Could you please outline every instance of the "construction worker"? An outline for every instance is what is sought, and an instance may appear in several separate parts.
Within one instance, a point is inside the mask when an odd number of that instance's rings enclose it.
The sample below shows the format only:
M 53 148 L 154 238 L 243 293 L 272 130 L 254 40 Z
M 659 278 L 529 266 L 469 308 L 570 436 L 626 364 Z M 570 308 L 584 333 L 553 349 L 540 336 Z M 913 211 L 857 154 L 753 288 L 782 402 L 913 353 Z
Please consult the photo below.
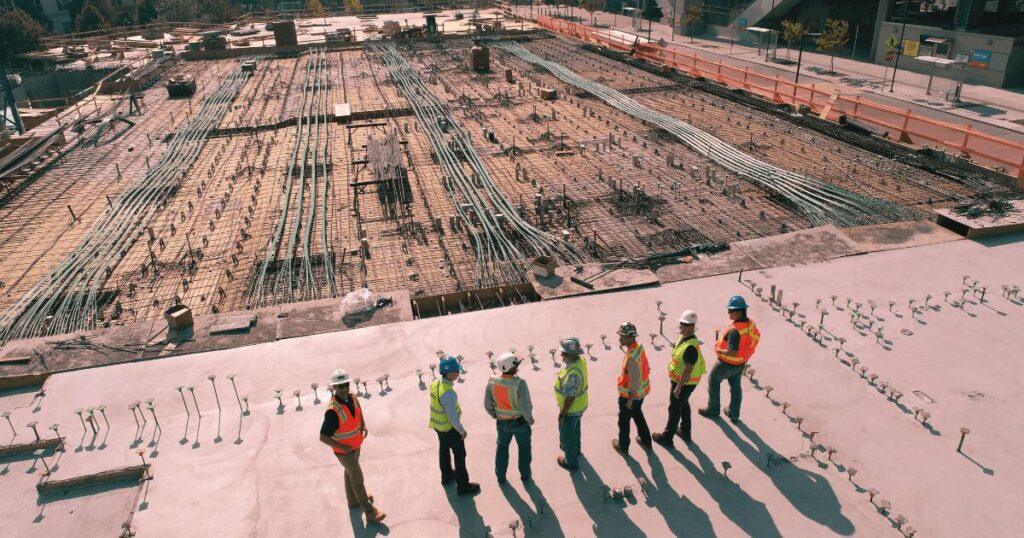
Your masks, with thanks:
M 581 419 L 588 405 L 588 376 L 586 362 L 583 357 L 583 352 L 578 339 L 570 336 L 560 342 L 562 360 L 565 365 L 557 374 L 554 390 L 559 413 L 558 417 L 560 445 L 564 455 L 558 457 L 557 461 L 560 466 L 570 471 L 578 469 L 578 460 L 581 449 Z
M 380 523 L 386 514 L 373 506 L 373 496 L 367 494 L 364 484 L 363 474 L 359 462 L 360 449 L 364 439 L 368 434 L 360 404 L 350 393 L 350 377 L 344 369 L 337 369 L 333 374 L 328 388 L 334 393 L 325 413 L 320 433 L 320 441 L 331 448 L 344 470 L 344 478 L 345 490 L 349 508 L 362 508 L 368 523 Z
M 468 434 L 460 420 L 462 412 L 452 383 L 458 379 L 462 369 L 457 357 L 445 356 L 439 363 L 441 378 L 433 381 L 430 387 L 430 414 L 429 427 L 436 431 L 439 439 L 439 462 L 441 474 L 441 483 L 445 485 L 455 481 L 457 485 L 457 493 L 465 495 L 480 492 L 480 485 L 469 481 L 465 463 L 466 455 L 465 440 Z M 454 472 L 451 464 L 454 455 Z
M 731 321 L 730 327 L 720 335 L 714 348 L 718 359 L 710 374 L 709 387 L 709 399 L 707 407 L 697 411 L 703 416 L 716 419 L 720 413 L 720 383 L 727 379 L 730 387 L 731 399 L 728 414 L 731 421 L 735 423 L 740 421 L 740 408 L 742 400 L 741 381 L 745 365 L 753 354 L 759 342 L 760 334 L 754 322 L 747 317 L 747 304 L 742 296 L 733 296 L 727 304 L 728 314 Z
M 520 360 L 513 353 L 507 352 L 500 355 L 496 365 L 502 376 L 489 379 L 484 398 L 484 407 L 489 415 L 496 419 L 497 433 L 497 448 L 495 458 L 495 472 L 499 484 L 505 484 L 509 459 L 509 447 L 514 437 L 518 447 L 518 466 L 521 478 L 525 482 L 531 481 L 532 441 L 532 424 L 534 424 L 530 394 L 525 380 L 517 376 Z
M 671 384 L 668 418 L 664 432 L 652 434 L 653 441 L 668 447 L 673 447 L 673 436 L 678 434 L 685 443 L 691 443 L 691 412 L 688 400 L 706 370 L 706 366 L 695 331 L 697 316 L 693 310 L 686 310 L 679 319 L 679 329 L 680 335 L 673 347 L 671 359 L 668 365 L 668 371 Z
M 650 450 L 652 446 L 652 437 L 642 410 L 643 400 L 650 391 L 649 376 L 649 365 L 643 346 L 636 341 L 637 331 L 635 325 L 629 322 L 623 322 L 618 331 L 620 345 L 626 348 L 618 381 L 619 404 L 618 425 L 618 438 L 612 441 L 613 448 L 623 456 L 627 453 L 630 441 L 630 420 L 636 424 L 638 436 L 636 442 L 646 450 Z

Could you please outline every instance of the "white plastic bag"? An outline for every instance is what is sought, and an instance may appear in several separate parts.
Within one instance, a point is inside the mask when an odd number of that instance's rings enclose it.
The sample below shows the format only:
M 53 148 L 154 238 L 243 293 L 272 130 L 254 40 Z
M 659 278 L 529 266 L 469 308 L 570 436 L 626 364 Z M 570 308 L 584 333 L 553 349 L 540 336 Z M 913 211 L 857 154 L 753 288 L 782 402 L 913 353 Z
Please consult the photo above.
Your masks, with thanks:
M 342 312 L 343 316 L 350 316 L 362 314 L 372 311 L 375 307 L 374 297 L 368 288 L 362 288 L 346 294 L 342 301 Z

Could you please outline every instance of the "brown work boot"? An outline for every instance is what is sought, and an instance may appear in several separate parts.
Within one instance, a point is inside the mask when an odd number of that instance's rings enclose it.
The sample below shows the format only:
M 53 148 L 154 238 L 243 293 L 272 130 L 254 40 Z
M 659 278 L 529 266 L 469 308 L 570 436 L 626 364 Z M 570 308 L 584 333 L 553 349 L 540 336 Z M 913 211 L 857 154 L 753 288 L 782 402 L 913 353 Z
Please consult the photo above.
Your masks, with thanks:
M 370 511 L 366 513 L 366 523 L 378 523 L 382 522 L 386 518 L 386 514 L 380 510 L 374 507 Z
M 478 483 L 470 482 L 466 483 L 457 487 L 457 493 L 460 495 L 469 495 L 478 493 L 481 489 Z
M 618 440 L 613 438 L 612 443 L 613 449 L 621 455 L 624 456 L 628 455 L 627 454 L 627 449 L 623 449 L 620 445 Z
M 350 509 L 354 509 L 360 507 L 360 503 L 357 501 L 348 500 L 348 505 Z M 368 498 L 369 503 L 372 504 L 375 498 L 371 495 L 369 495 Z
M 656 432 L 652 434 L 652 440 L 664 446 L 671 448 L 674 446 L 672 436 L 661 432 Z

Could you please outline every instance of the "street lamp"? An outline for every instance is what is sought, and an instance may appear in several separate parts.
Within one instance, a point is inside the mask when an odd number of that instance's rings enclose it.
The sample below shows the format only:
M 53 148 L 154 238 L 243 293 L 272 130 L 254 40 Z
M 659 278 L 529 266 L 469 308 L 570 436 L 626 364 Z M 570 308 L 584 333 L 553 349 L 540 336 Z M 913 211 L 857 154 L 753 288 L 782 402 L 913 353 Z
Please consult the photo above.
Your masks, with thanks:
M 902 48 L 903 46 L 909 7 L 909 0 L 895 2 L 898 4 L 903 4 L 904 7 L 902 21 L 902 26 L 897 51 L 891 83 L 889 92 L 892 93 L 894 90 L 896 72 L 898 69 L 899 60 L 902 53 Z
M 770 23 L 767 27 L 769 31 L 768 36 L 768 41 L 766 47 L 766 52 L 765 61 L 767 62 L 769 60 L 769 56 L 771 41 L 772 30 Z M 768 16 L 771 16 L 775 8 L 775 0 L 772 0 L 772 5 L 771 9 L 768 13 Z
M 802 54 L 804 46 L 804 42 L 806 37 L 811 37 L 816 38 L 821 36 L 821 33 L 806 32 L 801 35 L 799 39 L 800 45 L 798 57 L 798 64 L 796 70 L 795 84 L 799 82 L 800 70 L 802 59 Z

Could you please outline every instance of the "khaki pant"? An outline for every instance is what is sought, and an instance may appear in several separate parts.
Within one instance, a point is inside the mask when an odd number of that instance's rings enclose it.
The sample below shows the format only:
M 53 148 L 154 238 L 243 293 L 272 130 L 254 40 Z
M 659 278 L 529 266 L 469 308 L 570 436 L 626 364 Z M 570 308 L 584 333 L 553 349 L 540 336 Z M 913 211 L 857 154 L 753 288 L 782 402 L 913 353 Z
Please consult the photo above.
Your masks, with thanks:
M 357 504 L 362 508 L 364 512 L 369 513 L 373 510 L 373 506 L 368 498 L 364 484 L 364 477 L 359 462 L 360 451 L 356 450 L 345 454 L 339 453 L 334 453 L 344 469 L 344 478 L 346 497 L 349 504 Z

